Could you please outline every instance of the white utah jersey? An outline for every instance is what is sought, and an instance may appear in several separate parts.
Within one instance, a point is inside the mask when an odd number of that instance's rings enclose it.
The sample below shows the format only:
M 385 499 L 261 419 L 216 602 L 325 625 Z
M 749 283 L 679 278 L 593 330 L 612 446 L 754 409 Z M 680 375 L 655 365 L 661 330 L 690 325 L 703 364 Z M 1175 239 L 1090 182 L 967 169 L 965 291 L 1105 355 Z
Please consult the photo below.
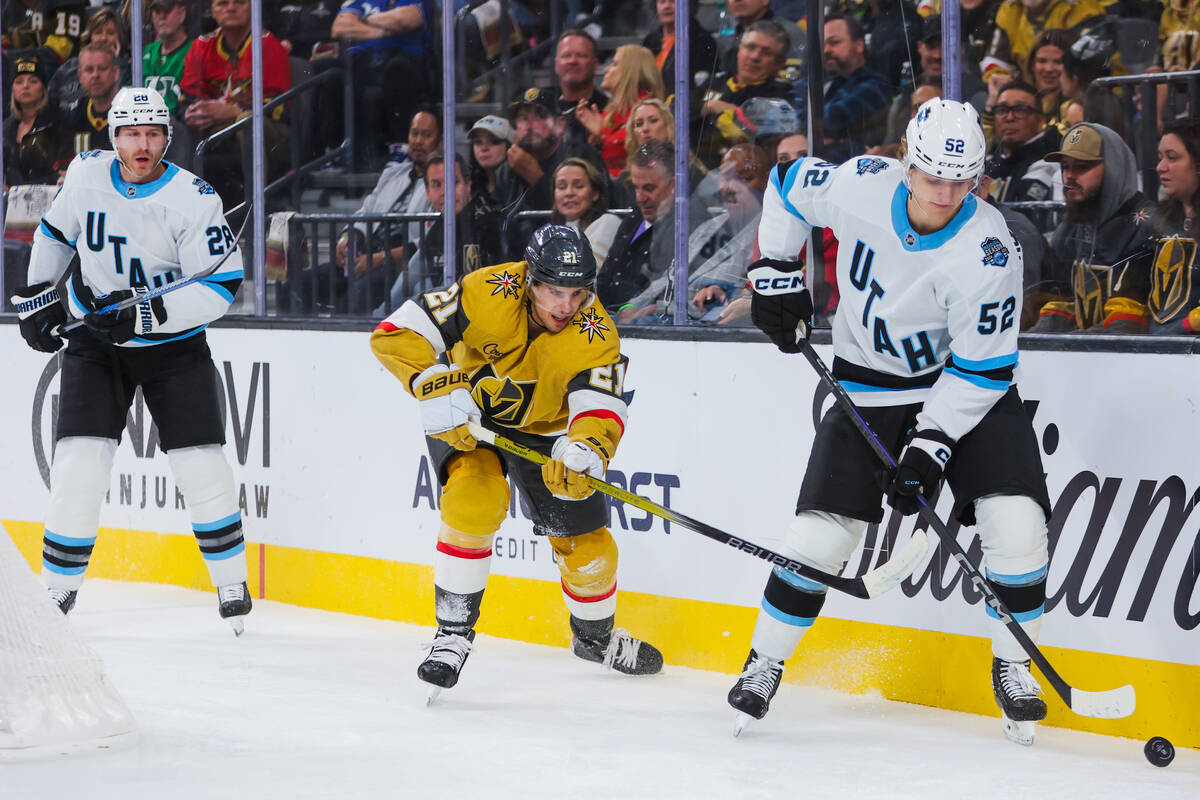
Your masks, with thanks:
M 133 338 L 123 346 L 146 346 L 193 336 L 227 311 L 243 278 L 242 260 L 234 237 L 224 219 L 221 201 L 211 186 L 193 174 L 165 161 L 166 171 L 156 180 L 143 184 L 129 184 L 121 179 L 120 166 L 113 151 L 90 151 L 79 154 L 70 164 L 63 184 L 35 234 L 28 275 L 29 283 L 56 282 L 78 252 L 81 270 L 78 276 L 97 299 L 114 291 L 142 287 L 153 289 L 208 269 L 231 250 L 235 251 L 217 272 L 203 280 L 162 296 L 167 318 L 156 333 Z M 71 280 L 65 285 L 66 304 L 73 316 L 81 318 L 92 310 L 81 301 Z
M 794 262 L 812 227 L 830 227 L 838 240 L 837 282 L 841 300 L 833 322 L 834 372 L 859 406 L 876 406 L 924 403 L 916 422 L 920 428 L 936 428 L 956 440 L 970 431 L 1010 387 L 1016 363 L 1023 276 L 1022 254 L 998 210 L 970 195 L 947 226 L 934 234 L 920 235 L 909 225 L 902 165 L 891 159 L 863 156 L 838 166 L 809 157 L 772 171 L 758 233 L 762 256 Z

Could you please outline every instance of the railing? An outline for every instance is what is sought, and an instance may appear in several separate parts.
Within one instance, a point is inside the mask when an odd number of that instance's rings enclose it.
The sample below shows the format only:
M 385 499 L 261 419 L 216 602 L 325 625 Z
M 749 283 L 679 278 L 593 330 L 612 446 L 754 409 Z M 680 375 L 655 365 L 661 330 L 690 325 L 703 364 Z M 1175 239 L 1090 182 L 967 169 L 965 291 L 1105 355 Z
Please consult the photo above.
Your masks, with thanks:
M 1187 103 L 1188 115 L 1194 117 L 1200 114 L 1200 70 L 1154 73 L 1100 78 L 1092 82 L 1092 86 L 1102 88 L 1130 86 L 1136 87 L 1141 107 L 1136 108 L 1131 97 L 1125 100 L 1126 118 L 1137 121 L 1137 134 L 1134 140 L 1134 150 L 1142 176 L 1142 192 L 1148 197 L 1156 197 L 1159 183 L 1155 168 L 1159 135 L 1159 119 L 1158 98 L 1155 88 L 1161 85 L 1182 85 L 1186 87 L 1188 99 Z
M 263 199 L 286 187 L 290 189 L 293 209 L 300 206 L 300 178 L 353 151 L 354 127 L 354 100 L 349 81 L 343 78 L 350 73 L 344 64 L 311 77 L 264 104 L 263 109 L 264 116 L 277 107 L 307 93 L 314 93 L 320 85 L 336 80 L 344 81 L 344 139 L 337 148 L 302 164 L 301 137 L 294 132 L 289 136 L 291 168 L 282 176 L 266 185 Z M 248 131 L 253 117 L 248 115 L 202 140 L 196 147 L 194 159 L 195 173 L 204 178 L 204 160 L 206 152 L 216 144 L 243 130 Z M 252 161 L 243 153 L 244 186 L 249 187 Z M 244 211 L 249 203 L 246 199 L 226 212 L 231 219 Z M 311 124 L 311 119 L 293 120 L 290 124 Z

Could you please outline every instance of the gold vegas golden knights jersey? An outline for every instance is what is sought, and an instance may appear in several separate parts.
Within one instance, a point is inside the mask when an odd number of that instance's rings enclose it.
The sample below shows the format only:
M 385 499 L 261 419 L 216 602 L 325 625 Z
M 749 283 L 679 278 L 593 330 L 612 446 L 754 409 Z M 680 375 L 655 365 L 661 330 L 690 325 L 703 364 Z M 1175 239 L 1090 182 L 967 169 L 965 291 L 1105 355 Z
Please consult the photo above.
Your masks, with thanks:
M 536 435 L 553 436 L 570 432 L 600 439 L 610 459 L 624 430 L 627 410 L 622 391 L 627 360 L 621 353 L 615 324 L 594 295 L 562 332 L 530 336 L 527 307 L 526 262 L 514 262 L 476 270 L 450 286 L 413 297 L 377 326 L 371 337 L 372 350 L 388 370 L 395 374 L 411 394 L 413 378 L 444 357 L 470 377 L 473 399 L 491 424 Z

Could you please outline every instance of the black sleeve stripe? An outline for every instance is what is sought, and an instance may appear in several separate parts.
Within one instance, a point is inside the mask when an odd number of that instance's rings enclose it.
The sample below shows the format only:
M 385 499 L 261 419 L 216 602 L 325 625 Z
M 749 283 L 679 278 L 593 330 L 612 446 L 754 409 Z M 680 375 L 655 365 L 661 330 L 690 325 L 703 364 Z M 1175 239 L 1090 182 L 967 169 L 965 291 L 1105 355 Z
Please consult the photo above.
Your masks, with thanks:
M 953 356 L 947 359 L 947 367 L 951 367 L 957 371 L 979 376 L 988 379 L 1012 384 L 1014 376 L 1014 365 L 988 370 L 981 370 L 968 368 L 961 365 L 954 361 Z
M 785 179 L 788 171 L 795 162 L 797 160 L 791 160 L 777 165 L 776 167 L 778 183 L 781 187 L 785 185 Z
M 51 233 L 55 239 L 59 240 L 63 244 L 69 247 L 74 247 L 74 244 L 70 242 L 58 228 L 51 224 L 43 217 L 41 222 L 45 229 Z

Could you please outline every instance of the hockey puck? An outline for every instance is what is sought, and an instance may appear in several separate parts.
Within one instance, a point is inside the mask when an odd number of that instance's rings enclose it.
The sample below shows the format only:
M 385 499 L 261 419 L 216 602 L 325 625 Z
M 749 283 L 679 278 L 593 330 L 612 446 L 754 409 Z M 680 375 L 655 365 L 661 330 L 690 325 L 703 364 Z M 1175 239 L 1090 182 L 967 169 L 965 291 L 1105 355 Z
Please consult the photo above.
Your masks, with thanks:
M 1175 749 L 1171 742 L 1165 738 L 1160 736 L 1155 736 L 1147 741 L 1144 748 L 1144 752 L 1147 759 L 1150 763 L 1158 767 L 1165 767 L 1170 764 L 1175 755 Z

